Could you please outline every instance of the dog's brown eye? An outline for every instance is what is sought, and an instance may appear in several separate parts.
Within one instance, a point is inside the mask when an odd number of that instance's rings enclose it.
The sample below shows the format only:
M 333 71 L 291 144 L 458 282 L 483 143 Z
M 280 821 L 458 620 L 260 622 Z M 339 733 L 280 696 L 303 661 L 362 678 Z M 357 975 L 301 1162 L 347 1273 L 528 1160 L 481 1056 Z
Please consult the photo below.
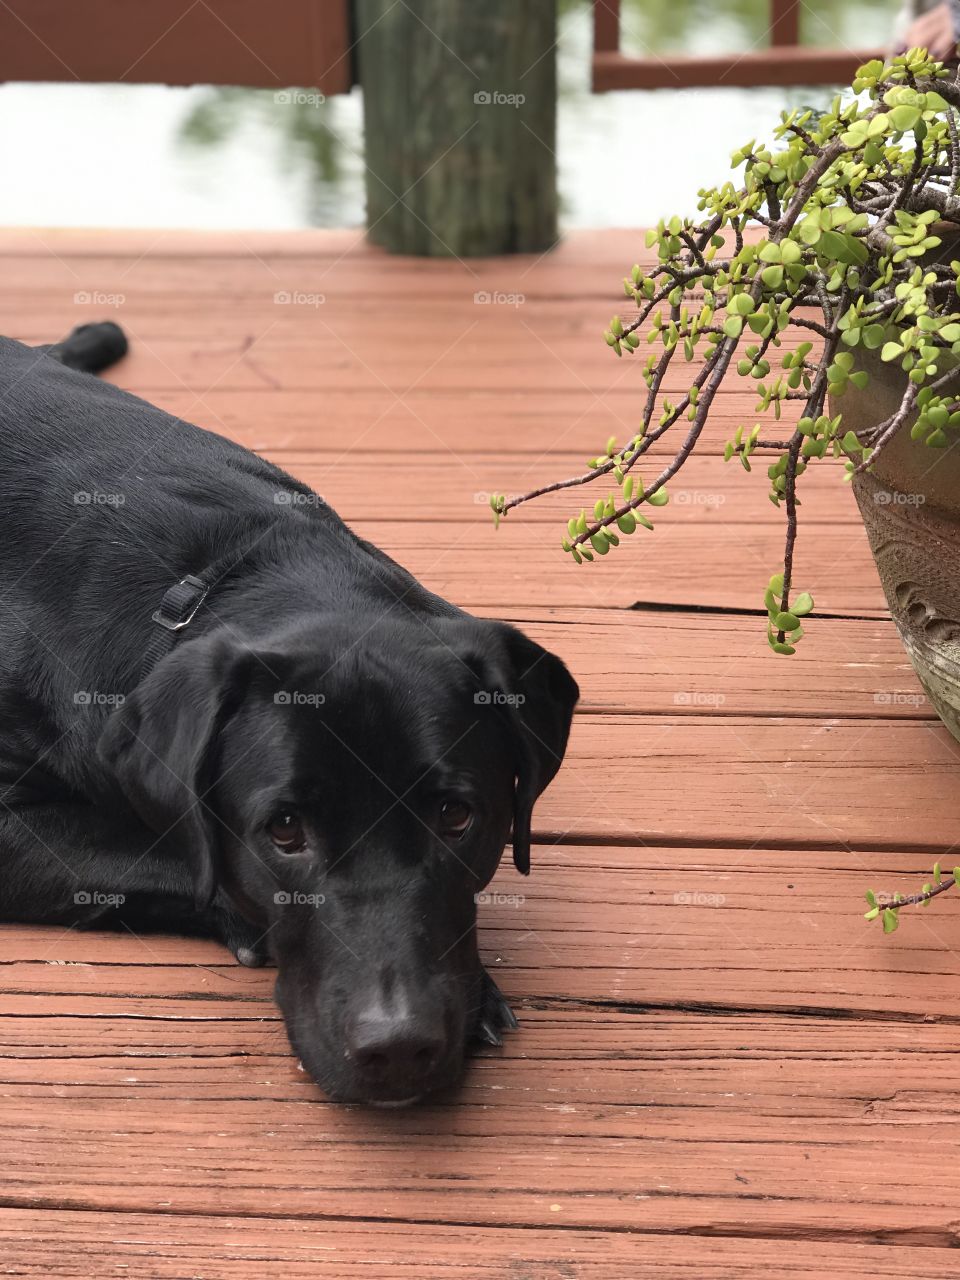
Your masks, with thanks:
M 440 810 L 440 825 L 443 835 L 449 838 L 458 839 L 464 834 L 470 823 L 472 815 L 471 809 L 466 803 L 456 801 L 442 803 Z
M 298 852 L 306 845 L 306 839 L 302 823 L 295 813 L 284 812 L 277 815 L 268 825 L 268 832 L 274 844 L 281 852 L 288 853 Z

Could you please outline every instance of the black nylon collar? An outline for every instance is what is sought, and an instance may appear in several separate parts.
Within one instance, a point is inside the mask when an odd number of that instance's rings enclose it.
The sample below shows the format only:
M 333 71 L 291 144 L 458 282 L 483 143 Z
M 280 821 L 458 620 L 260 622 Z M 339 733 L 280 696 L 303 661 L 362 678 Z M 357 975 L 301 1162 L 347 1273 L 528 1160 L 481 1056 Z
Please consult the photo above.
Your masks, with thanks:
M 223 582 L 232 576 L 246 561 L 253 548 L 262 541 L 269 528 L 257 533 L 248 544 L 240 550 L 232 549 L 197 574 L 188 574 L 166 590 L 158 608 L 152 615 L 154 630 L 144 652 L 139 679 L 144 680 L 160 660 L 172 651 L 180 634 L 191 622 L 210 594 Z
M 141 679 L 145 678 L 162 658 L 173 649 L 179 634 L 192 620 L 203 603 L 216 580 L 209 569 L 204 575 L 188 575 L 172 586 L 165 592 L 159 607 L 152 616 L 155 630 L 145 650 L 141 671 Z

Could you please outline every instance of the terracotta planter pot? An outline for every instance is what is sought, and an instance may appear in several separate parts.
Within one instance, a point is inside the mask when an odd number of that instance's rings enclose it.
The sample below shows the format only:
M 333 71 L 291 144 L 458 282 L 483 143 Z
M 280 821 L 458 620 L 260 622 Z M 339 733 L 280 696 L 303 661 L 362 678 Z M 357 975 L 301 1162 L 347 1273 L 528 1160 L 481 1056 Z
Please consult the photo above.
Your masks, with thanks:
M 854 477 L 853 486 L 890 609 L 907 652 L 930 701 L 951 733 L 960 741 L 960 448 L 955 443 L 944 449 L 934 449 L 910 439 L 912 420 L 882 452 L 874 471 Z M 843 411 L 844 427 L 859 431 L 885 420 L 899 404 L 907 381 L 899 366 L 882 363 L 878 353 L 858 349 L 857 366 L 867 370 L 871 381 L 862 393 L 851 388 L 833 407 L 833 413 Z

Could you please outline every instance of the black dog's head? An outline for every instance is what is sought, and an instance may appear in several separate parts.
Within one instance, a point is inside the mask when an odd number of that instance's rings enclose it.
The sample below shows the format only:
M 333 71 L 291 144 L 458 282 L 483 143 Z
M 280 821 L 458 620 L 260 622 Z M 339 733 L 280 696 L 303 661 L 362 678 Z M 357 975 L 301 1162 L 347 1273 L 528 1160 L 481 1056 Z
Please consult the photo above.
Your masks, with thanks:
M 493 876 L 512 827 L 517 869 L 528 871 L 532 805 L 560 767 L 578 690 L 563 662 L 509 626 L 470 619 L 372 620 L 359 616 L 349 623 L 314 621 L 247 647 L 222 630 L 178 646 L 109 720 L 99 750 L 135 811 L 159 834 L 175 826 L 192 861 L 198 905 L 207 905 L 219 887 L 247 918 L 263 925 L 279 967 L 277 995 L 294 1049 L 315 1079 L 333 1098 L 400 1103 L 455 1081 L 478 1014 L 482 975 L 475 938 L 476 898 Z

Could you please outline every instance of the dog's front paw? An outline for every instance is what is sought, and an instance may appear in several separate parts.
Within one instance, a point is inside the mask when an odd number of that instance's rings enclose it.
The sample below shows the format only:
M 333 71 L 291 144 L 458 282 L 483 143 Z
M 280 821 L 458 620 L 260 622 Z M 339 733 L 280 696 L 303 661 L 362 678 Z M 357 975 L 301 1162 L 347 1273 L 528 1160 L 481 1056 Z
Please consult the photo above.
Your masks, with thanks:
M 231 907 L 215 904 L 212 909 L 215 935 L 233 954 L 239 963 L 247 967 L 261 967 L 270 962 L 270 954 L 266 944 L 266 936 L 263 928 L 248 921 Z
M 477 1019 L 473 1033 L 474 1037 L 482 1042 L 495 1046 L 502 1046 L 502 1032 L 506 1030 L 515 1030 L 518 1026 L 517 1019 L 497 985 L 484 968 L 482 975 L 480 1001 Z

